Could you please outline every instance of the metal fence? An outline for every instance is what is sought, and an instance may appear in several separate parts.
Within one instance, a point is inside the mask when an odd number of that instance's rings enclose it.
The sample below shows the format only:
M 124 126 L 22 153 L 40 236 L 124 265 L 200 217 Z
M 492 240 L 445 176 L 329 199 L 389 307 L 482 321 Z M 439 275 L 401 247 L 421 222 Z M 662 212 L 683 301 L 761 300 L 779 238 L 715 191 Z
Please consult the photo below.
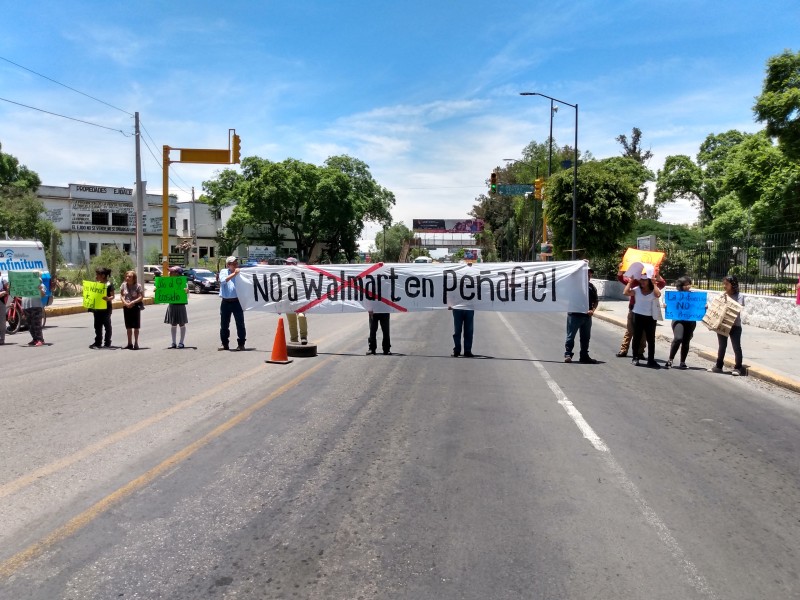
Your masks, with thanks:
M 741 291 L 748 293 L 779 295 L 793 294 L 800 275 L 800 232 L 749 237 L 741 239 L 709 240 L 701 247 L 690 249 L 666 248 L 666 255 L 660 271 L 669 284 L 682 275 L 689 275 L 693 280 L 694 286 L 703 289 L 722 289 L 721 278 L 732 273 L 738 278 Z

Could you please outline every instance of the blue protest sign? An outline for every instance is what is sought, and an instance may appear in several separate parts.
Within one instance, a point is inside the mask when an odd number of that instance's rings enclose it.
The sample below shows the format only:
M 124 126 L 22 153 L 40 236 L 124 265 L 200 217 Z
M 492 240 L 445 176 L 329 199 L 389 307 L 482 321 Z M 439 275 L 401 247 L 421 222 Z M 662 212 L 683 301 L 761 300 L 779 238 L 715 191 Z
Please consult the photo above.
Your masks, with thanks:
M 707 296 L 707 292 L 691 291 L 687 292 L 683 291 L 665 291 L 664 295 L 666 308 L 665 313 L 665 318 L 673 320 L 698 321 L 702 320 L 706 312 Z

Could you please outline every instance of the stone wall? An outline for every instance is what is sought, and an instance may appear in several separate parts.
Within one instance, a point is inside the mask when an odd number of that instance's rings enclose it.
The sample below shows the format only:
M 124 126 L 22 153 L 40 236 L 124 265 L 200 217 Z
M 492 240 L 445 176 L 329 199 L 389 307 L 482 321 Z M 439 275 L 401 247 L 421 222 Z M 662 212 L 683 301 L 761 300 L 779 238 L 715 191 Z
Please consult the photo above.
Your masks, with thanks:
M 779 297 L 765 296 L 746 294 L 745 299 L 745 307 L 742 318 L 743 324 L 780 332 L 800 335 L 800 306 L 797 305 L 794 297 Z M 624 287 L 619 281 L 597 280 L 593 278 L 592 282 L 596 287 L 601 300 L 624 300 L 628 299 L 622 294 Z M 710 300 L 716 297 L 721 292 L 709 291 L 708 296 Z M 674 289 L 674 287 L 668 286 L 664 289 Z

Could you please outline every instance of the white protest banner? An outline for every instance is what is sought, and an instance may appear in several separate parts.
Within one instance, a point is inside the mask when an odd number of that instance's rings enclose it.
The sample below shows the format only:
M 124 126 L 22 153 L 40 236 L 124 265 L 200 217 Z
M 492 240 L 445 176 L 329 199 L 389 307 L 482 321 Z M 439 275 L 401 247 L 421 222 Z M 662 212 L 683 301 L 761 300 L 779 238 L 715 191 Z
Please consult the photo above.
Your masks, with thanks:
M 237 295 L 244 310 L 257 310 L 278 313 L 336 313 L 370 311 L 389 313 L 458 308 L 486 311 L 529 312 L 545 311 L 558 312 L 588 312 L 588 289 L 587 264 L 583 261 L 553 262 L 451 264 L 387 263 L 340 265 L 300 265 L 260 266 L 241 269 L 235 280 Z

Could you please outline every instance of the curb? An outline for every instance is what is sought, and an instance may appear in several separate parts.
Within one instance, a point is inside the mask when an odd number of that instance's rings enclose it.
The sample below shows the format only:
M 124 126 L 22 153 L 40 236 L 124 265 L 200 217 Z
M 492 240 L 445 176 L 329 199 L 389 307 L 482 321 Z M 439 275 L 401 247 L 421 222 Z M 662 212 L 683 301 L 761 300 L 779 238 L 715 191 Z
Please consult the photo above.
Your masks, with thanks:
M 47 318 L 88 312 L 86 308 L 84 308 L 82 304 L 73 304 L 75 305 L 61 306 L 56 306 L 52 305 L 45 308 L 45 313 Z M 122 305 L 121 301 L 115 301 L 111 304 L 113 309 L 121 309 Z M 152 305 L 154 302 L 153 298 L 144 298 L 144 305 Z
M 775 385 L 800 394 L 800 382 L 775 373 L 757 365 L 746 366 L 746 375 Z M 690 345 L 690 351 L 700 357 L 715 362 L 717 355 L 716 351 L 701 345 Z M 627 327 L 627 322 L 614 315 L 605 315 L 596 311 L 594 316 L 604 321 L 618 326 L 622 328 Z M 656 337 L 661 340 L 671 342 L 672 338 L 661 333 L 657 333 Z M 732 369 L 735 365 L 733 361 L 726 359 L 724 365 Z

